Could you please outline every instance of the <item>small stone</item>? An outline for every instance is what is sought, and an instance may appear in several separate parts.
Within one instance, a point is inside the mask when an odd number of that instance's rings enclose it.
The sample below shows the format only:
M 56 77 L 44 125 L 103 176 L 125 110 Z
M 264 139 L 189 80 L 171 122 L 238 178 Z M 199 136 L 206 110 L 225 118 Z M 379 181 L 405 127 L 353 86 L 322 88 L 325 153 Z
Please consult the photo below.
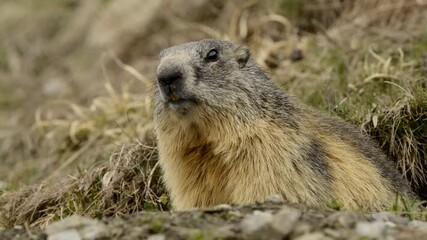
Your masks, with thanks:
M 386 232 L 387 224 L 383 222 L 357 222 L 355 230 L 357 234 L 363 237 L 376 238 L 383 238 Z
M 327 217 L 326 221 L 324 222 L 328 223 L 328 226 L 332 226 L 336 228 L 337 227 L 352 228 L 354 227 L 358 218 L 358 216 L 356 213 L 352 212 L 336 212 Z
M 48 236 L 48 240 L 82 240 L 82 239 L 79 234 L 76 230 L 67 230 L 65 231 L 56 233 Z
M 319 232 L 313 232 L 315 233 L 311 233 L 300 236 L 294 239 L 297 240 L 317 240 L 332 239 L 330 238 L 325 236 L 323 233 Z
M 155 235 L 151 235 L 146 239 L 149 240 L 165 240 L 166 238 L 164 234 L 153 234 Z
M 0 190 L 5 190 L 8 186 L 8 184 L 6 182 L 2 181 L 0 181 Z
M 216 231 L 220 239 L 233 239 L 234 235 L 235 237 L 235 232 L 239 231 L 238 230 L 236 226 L 237 225 L 231 224 L 229 225 L 222 226 L 216 229 Z
M 284 200 L 282 196 L 275 194 L 276 195 L 272 195 L 266 198 L 265 201 L 267 203 L 277 204 L 281 204 L 284 203 Z
M 297 209 L 292 208 L 287 206 L 285 206 L 274 215 L 269 212 L 254 211 L 252 215 L 247 216 L 242 222 L 241 225 L 242 231 L 246 234 L 246 238 L 251 239 L 282 239 L 287 236 L 292 232 L 301 216 L 301 212 Z
M 299 210 L 285 206 L 273 217 L 271 224 L 272 229 L 277 232 L 284 236 L 287 236 L 294 228 L 296 224 L 301 216 L 301 212 Z
M 250 215 L 243 219 L 241 223 L 241 228 L 244 233 L 250 233 L 248 234 L 255 232 L 265 226 L 272 221 L 273 217 L 272 213 L 259 211 L 255 210 L 254 213 Z
M 50 79 L 49 81 L 42 85 L 42 92 L 47 96 L 60 96 L 60 95 L 65 93 L 67 89 L 67 86 L 65 82 L 61 79 L 60 79 L 54 78 L 56 79 Z
M 221 205 L 217 205 L 213 207 L 206 209 L 203 210 L 207 213 L 215 213 L 224 211 L 229 210 L 233 209 L 232 208 L 230 205 L 226 204 L 219 204 Z
M 427 229 L 427 223 L 426 221 L 414 220 L 410 222 L 409 223 L 408 225 L 413 227 Z
M 242 218 L 244 215 L 245 214 L 239 211 L 233 210 L 230 211 L 228 211 L 228 214 L 231 216 L 238 218 Z
M 80 234 L 83 238 L 85 240 L 90 240 L 101 239 L 106 237 L 110 234 L 107 233 L 109 232 L 107 228 L 104 224 L 96 224 L 98 225 L 89 226 L 84 228 L 80 230 Z
M 109 234 L 109 230 L 106 225 L 99 221 L 92 219 L 75 215 L 72 216 L 57 222 L 55 222 L 47 226 L 46 231 L 49 240 L 54 239 L 62 239 L 60 238 L 55 238 L 59 235 L 65 232 L 69 232 L 67 236 L 70 234 L 74 234 L 73 231 L 77 233 L 80 238 L 78 239 L 87 240 L 92 240 L 106 238 Z
M 47 234 L 52 234 L 58 232 L 65 231 L 63 230 L 69 229 L 80 228 L 86 226 L 94 225 L 98 224 L 98 221 L 88 218 L 75 215 L 70 216 L 59 221 L 55 222 L 47 226 L 46 230 Z
M 322 231 L 326 234 L 325 235 L 329 236 L 334 239 L 339 239 L 341 237 L 341 233 L 338 231 L 334 229 L 328 228 L 327 228 Z
M 374 221 L 378 221 L 389 222 L 399 225 L 407 225 L 409 221 L 407 218 L 404 218 L 396 215 L 389 212 L 379 212 L 371 215 L 374 220 Z
M 303 235 L 304 235 L 311 232 L 313 227 L 310 224 L 302 222 L 303 223 L 298 223 L 295 227 L 292 234 L 296 236 Z
M 233 208 L 229 205 L 227 204 L 219 204 L 221 205 L 217 205 L 213 207 L 213 209 L 218 210 L 229 210 Z

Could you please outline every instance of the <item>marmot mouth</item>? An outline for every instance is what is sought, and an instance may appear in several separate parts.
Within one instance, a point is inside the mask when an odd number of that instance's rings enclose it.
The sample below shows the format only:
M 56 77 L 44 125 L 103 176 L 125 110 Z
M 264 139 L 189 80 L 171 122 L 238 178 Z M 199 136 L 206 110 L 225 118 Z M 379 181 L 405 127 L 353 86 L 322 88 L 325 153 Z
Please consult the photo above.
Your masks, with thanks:
M 198 104 L 197 103 L 196 99 L 190 98 L 186 99 L 182 98 L 179 98 L 175 100 L 170 100 L 166 101 L 166 104 L 173 109 L 179 109 L 186 108 L 186 109 L 196 104 Z
M 193 95 L 186 92 L 181 89 L 178 90 L 180 91 L 176 91 L 176 89 L 172 89 L 171 87 L 161 87 L 160 90 L 161 97 L 163 101 L 165 106 L 172 109 L 173 110 L 177 110 L 181 111 L 184 110 L 188 111 L 191 106 L 197 104 L 197 100 Z

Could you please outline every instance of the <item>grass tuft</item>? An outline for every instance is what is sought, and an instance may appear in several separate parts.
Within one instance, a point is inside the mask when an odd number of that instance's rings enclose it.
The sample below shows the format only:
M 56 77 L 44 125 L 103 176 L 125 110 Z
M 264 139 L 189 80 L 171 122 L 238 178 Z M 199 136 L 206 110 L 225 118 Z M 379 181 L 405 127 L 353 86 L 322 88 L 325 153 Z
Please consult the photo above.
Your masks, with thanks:
M 165 191 L 160 181 L 160 175 L 157 160 L 156 148 L 139 144 L 135 145 L 122 146 L 112 155 L 109 162 L 82 172 L 79 176 L 56 183 L 37 185 L 28 187 L 16 192 L 6 193 L 2 198 L 4 202 L 0 210 L 0 222 L 4 225 L 10 227 L 14 225 L 27 223 L 33 226 L 46 226 L 49 222 L 58 220 L 74 214 L 84 215 L 96 218 L 116 216 L 144 210 L 167 210 L 168 206 L 163 197 Z
M 407 218 L 412 221 L 413 220 L 423 220 L 427 221 L 427 210 L 425 205 L 427 201 L 420 201 L 398 193 L 396 193 L 396 195 L 395 200 L 393 204 L 390 208 L 390 211 L 394 212 L 394 213 Z
M 365 124 L 366 131 L 378 141 L 389 156 L 395 161 L 397 166 L 404 174 L 416 191 L 423 199 L 427 199 L 427 107 L 427 91 L 425 90 L 419 90 L 409 97 L 400 101 L 393 107 L 386 110 L 380 115 L 374 124 L 373 119 L 368 119 L 370 124 Z

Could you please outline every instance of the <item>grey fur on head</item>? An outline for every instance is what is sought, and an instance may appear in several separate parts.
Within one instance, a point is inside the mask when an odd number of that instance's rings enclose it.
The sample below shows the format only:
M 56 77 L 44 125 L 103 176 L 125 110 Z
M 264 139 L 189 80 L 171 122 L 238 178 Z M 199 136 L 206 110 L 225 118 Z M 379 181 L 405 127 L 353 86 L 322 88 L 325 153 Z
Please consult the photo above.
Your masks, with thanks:
M 250 51 L 247 47 L 221 40 L 206 39 L 196 42 L 191 42 L 165 49 L 159 55 L 160 63 L 157 70 L 159 87 L 155 95 L 156 104 L 160 106 L 155 109 L 165 111 L 172 110 L 176 113 L 186 115 L 195 104 L 202 107 L 206 115 L 234 114 L 238 117 L 245 119 L 249 116 L 271 113 L 268 109 L 290 107 L 287 100 L 287 96 L 278 90 L 270 79 L 251 57 Z M 217 51 L 218 57 L 213 61 L 208 59 L 207 55 L 213 50 Z M 171 83 L 164 80 L 164 76 L 170 80 L 170 74 L 175 78 Z M 289 124 L 296 124 L 292 119 Z M 219 95 L 218 89 L 222 89 Z

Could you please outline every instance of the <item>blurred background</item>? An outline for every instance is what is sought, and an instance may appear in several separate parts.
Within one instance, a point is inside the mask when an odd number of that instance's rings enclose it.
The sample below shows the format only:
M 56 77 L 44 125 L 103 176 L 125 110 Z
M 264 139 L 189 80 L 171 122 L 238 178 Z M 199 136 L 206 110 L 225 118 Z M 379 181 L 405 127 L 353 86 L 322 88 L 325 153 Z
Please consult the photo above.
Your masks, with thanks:
M 180 43 L 207 38 L 225 39 L 249 46 L 255 59 L 283 89 L 315 107 L 339 116 L 360 126 L 361 130 L 372 136 L 419 191 L 424 191 L 426 186 L 427 136 L 427 0 L 268 0 L 264 1 L 186 0 L 61 0 L 1 0 L 0 5 L 0 194 L 18 191 L 27 185 L 44 184 L 66 178 L 77 179 L 91 169 L 110 164 L 114 151 L 120 150 L 123 144 L 139 144 L 156 147 L 151 127 L 151 93 L 155 83 L 156 57 L 161 49 Z

